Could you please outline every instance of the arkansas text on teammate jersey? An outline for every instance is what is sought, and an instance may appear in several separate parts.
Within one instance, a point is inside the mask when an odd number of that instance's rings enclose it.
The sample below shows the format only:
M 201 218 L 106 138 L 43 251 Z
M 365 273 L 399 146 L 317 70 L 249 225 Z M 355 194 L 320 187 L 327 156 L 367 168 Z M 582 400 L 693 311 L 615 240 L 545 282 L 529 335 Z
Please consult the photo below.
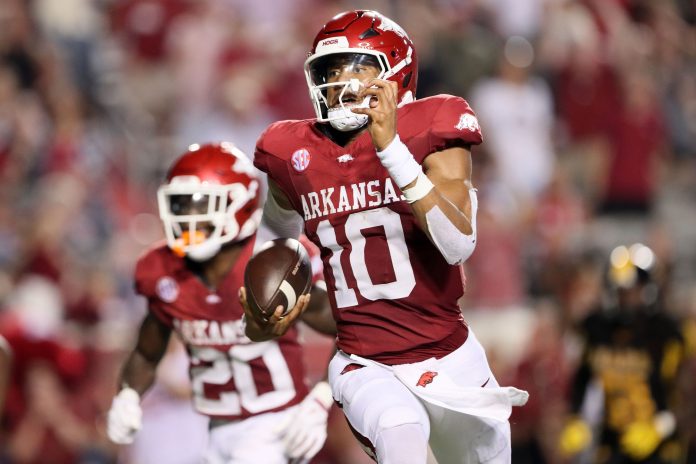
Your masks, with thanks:
M 305 219 L 305 233 L 321 250 L 327 287 L 338 328 L 338 346 L 341 350 L 389 364 L 420 361 L 433 356 L 440 357 L 459 347 L 466 339 L 468 332 L 457 303 L 463 292 L 462 276 L 458 267 L 449 266 L 416 223 L 409 206 L 402 200 L 401 193 L 377 158 L 370 134 L 366 130 L 345 148 L 335 144 L 318 129 L 314 120 L 282 121 L 272 125 L 258 140 L 254 164 L 271 177 L 284 192 L 297 212 Z M 398 134 L 420 164 L 431 153 L 453 147 L 481 144 L 481 133 L 472 110 L 463 99 L 446 94 L 413 102 L 398 109 Z
M 243 270 L 252 252 L 254 240 L 252 236 L 245 245 L 233 267 L 217 289 L 209 289 L 186 265 L 185 260 L 177 257 L 164 245 L 151 249 L 138 261 L 135 273 L 135 283 L 137 292 L 148 298 L 150 309 L 163 323 L 174 329 L 185 344 L 189 353 L 194 406 L 200 413 L 213 417 L 233 420 L 245 418 L 259 413 L 281 410 L 298 403 L 307 395 L 307 389 L 303 382 L 304 370 L 300 346 L 297 340 L 297 331 L 294 327 L 284 336 L 276 340 L 253 344 L 245 335 L 241 325 L 242 310 L 236 293 L 243 284 Z

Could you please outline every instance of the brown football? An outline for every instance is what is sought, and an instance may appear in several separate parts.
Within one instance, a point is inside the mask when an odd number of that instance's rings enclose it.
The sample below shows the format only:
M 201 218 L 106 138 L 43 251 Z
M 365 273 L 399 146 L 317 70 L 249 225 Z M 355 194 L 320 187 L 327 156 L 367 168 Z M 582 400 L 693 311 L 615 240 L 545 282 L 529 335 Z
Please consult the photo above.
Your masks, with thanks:
M 248 302 L 251 309 L 264 319 L 271 315 L 278 305 L 282 305 L 286 312 L 293 308 L 299 296 L 309 291 L 312 283 L 312 271 L 309 256 L 303 245 L 295 239 L 283 238 L 266 242 L 260 249 L 248 262 L 245 269 L 244 282 Z

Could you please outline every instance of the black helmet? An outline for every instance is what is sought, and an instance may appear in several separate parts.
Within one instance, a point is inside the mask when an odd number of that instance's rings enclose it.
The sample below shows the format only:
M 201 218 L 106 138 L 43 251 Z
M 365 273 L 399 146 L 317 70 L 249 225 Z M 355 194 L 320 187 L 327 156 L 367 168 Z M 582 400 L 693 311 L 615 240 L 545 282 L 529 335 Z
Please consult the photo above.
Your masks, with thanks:
M 622 245 L 615 248 L 610 252 L 607 274 L 607 282 L 611 299 L 615 302 L 611 306 L 622 308 L 641 307 L 645 309 L 653 309 L 658 300 L 659 286 L 656 277 L 657 258 L 652 249 L 641 243 L 635 243 L 629 246 Z

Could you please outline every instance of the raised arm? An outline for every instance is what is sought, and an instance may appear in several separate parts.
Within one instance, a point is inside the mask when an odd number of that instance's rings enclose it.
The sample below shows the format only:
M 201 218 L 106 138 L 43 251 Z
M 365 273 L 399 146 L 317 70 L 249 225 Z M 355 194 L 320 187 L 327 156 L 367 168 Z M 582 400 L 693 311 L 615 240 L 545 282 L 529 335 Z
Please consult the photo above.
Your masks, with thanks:
M 466 260 L 474 250 L 476 239 L 476 224 L 475 220 L 477 204 L 476 192 L 471 183 L 471 157 L 468 148 L 455 147 L 430 154 L 421 166 L 415 159 L 405 144 L 401 141 L 397 132 L 397 86 L 395 82 L 373 79 L 361 91 L 360 98 L 370 95 L 375 97 L 369 108 L 352 108 L 351 111 L 368 115 L 370 119 L 367 127 L 382 164 L 402 191 L 422 229 L 450 264 L 458 264 Z

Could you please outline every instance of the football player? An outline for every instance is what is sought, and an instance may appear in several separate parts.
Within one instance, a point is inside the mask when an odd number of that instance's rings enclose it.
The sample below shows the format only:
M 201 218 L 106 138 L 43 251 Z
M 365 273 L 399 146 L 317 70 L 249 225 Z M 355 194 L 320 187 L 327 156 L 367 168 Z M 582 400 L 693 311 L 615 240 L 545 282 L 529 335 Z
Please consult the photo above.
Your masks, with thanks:
M 252 164 L 244 154 L 230 143 L 192 145 L 174 162 L 163 185 L 158 189 L 158 205 L 166 236 L 166 244 L 157 245 L 140 257 L 135 270 L 135 291 L 147 298 L 148 312 L 141 325 L 136 345 L 125 363 L 120 379 L 120 390 L 113 400 L 108 416 L 107 432 L 111 440 L 120 444 L 130 444 L 141 425 L 140 397 L 153 383 L 157 366 L 165 352 L 171 333 L 175 332 L 186 346 L 189 356 L 194 408 L 200 413 L 210 417 L 210 434 L 206 463 L 282 463 L 307 461 L 319 451 L 325 441 L 327 416 L 332 400 L 328 384 L 320 381 L 309 393 L 304 381 L 302 352 L 296 328 L 290 328 L 283 337 L 258 343 L 245 337 L 237 289 L 242 285 L 245 266 L 251 256 L 260 213 L 258 208 L 259 186 Z M 310 305 L 306 294 L 298 304 L 308 324 L 321 332 L 336 333 L 333 321 L 323 327 L 315 315 L 327 306 L 325 292 L 315 285 Z
M 381 463 L 426 463 L 428 441 L 439 463 L 510 462 L 509 416 L 512 405 L 526 403 L 527 393 L 510 387 L 500 388 L 489 367 L 484 350 L 464 320 L 457 302 L 464 292 L 460 265 L 471 255 L 476 243 L 476 192 L 471 181 L 471 147 L 482 142 L 478 121 L 466 101 L 451 94 L 416 100 L 417 56 L 413 43 L 399 25 L 376 11 L 356 10 L 337 15 L 319 30 L 304 68 L 317 119 L 278 122 L 268 127 L 256 144 L 255 165 L 269 176 L 270 192 L 264 207 L 259 237 L 297 237 L 302 229 L 321 250 L 327 288 L 338 330 L 338 351 L 328 366 L 333 395 L 365 449 Z M 272 331 L 281 313 L 280 309 L 269 319 L 267 331 Z
M 629 246 L 618 246 L 611 252 L 607 275 L 608 303 L 591 314 L 583 321 L 581 333 L 585 345 L 580 364 L 574 378 L 571 402 L 572 414 L 561 434 L 560 449 L 569 457 L 586 450 L 593 455 L 591 462 L 602 463 L 645 463 L 662 464 L 683 462 L 677 431 L 674 409 L 675 386 L 685 353 L 685 346 L 679 325 L 662 307 L 659 281 L 653 277 L 658 266 L 655 255 L 649 247 L 638 243 Z M 593 433 L 591 424 L 580 413 L 591 386 L 598 385 L 601 391 L 602 413 L 596 425 L 596 449 L 592 450 Z

